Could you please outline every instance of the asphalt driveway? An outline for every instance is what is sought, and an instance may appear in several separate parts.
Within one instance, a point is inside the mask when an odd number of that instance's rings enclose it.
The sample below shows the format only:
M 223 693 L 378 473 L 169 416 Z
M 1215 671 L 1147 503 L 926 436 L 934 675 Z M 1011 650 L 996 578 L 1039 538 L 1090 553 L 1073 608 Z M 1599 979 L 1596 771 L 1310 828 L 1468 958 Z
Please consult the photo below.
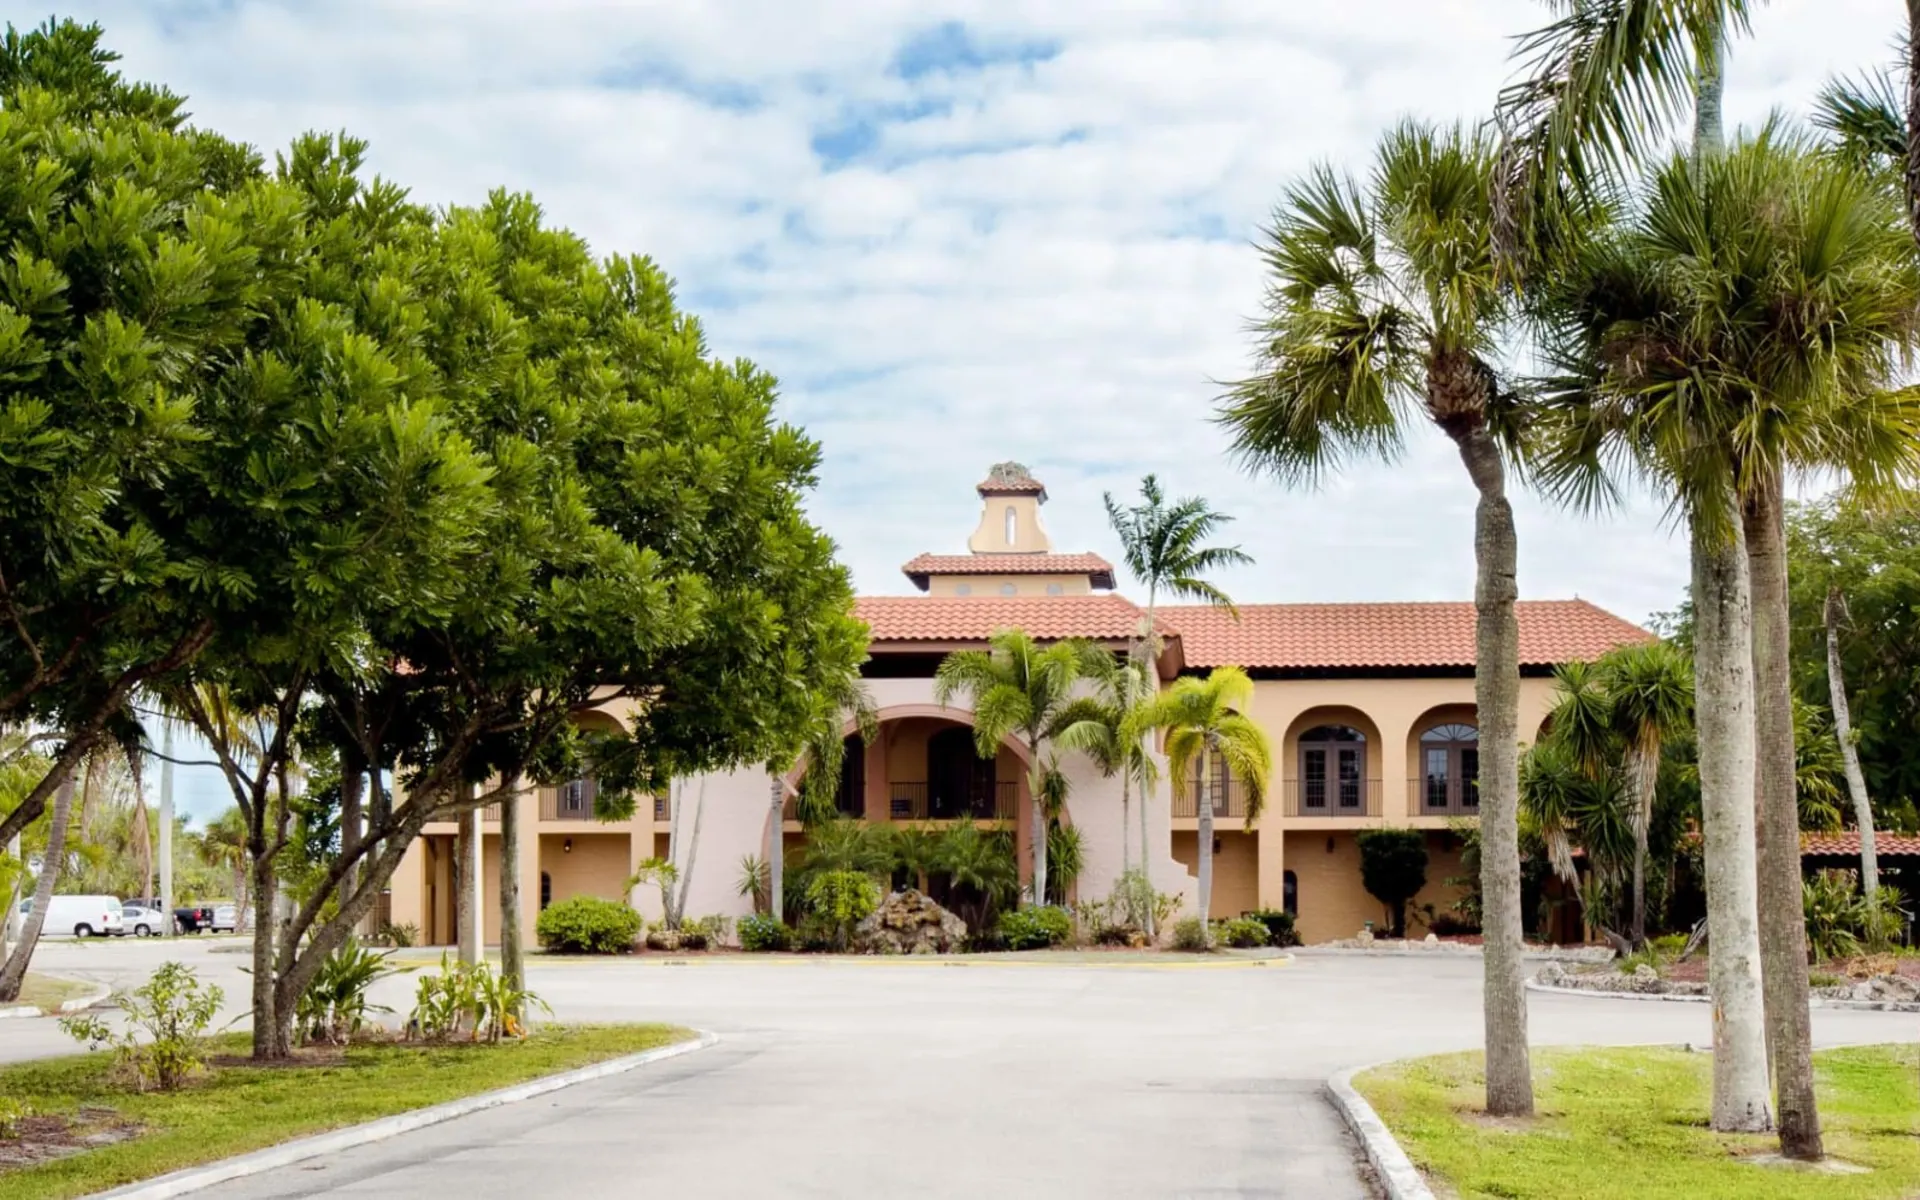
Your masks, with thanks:
M 652 960 L 536 966 L 531 982 L 563 1020 L 668 1020 L 718 1031 L 718 1048 L 201 1193 L 210 1197 L 505 1197 L 754 1196 L 1248 1196 L 1342 1198 L 1368 1196 L 1353 1146 L 1318 1088 L 1339 1067 L 1476 1045 L 1481 1035 L 1477 959 L 1302 957 L 1291 965 L 1131 967 L 726 958 L 675 966 Z M 1707 1006 L 1533 995 L 1531 1033 L 1538 1043 L 1707 1042 Z M 1910 1016 L 1819 1010 L 1814 1025 L 1821 1044 L 1912 1038 Z M 12 1023 L 0 1023 L 0 1058 L 7 1055 Z

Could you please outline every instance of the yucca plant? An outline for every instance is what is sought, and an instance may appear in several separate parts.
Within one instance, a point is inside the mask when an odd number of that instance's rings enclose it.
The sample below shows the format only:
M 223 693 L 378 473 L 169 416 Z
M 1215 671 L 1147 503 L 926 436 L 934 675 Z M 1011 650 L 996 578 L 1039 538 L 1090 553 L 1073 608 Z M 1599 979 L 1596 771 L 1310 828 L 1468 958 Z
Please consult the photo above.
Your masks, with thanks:
M 343 1046 L 361 1031 L 369 1014 L 392 1012 L 390 1008 L 369 1002 L 368 992 L 379 980 L 402 972 L 387 963 L 388 955 L 368 948 L 352 935 L 321 962 L 317 971 L 296 1005 L 294 1032 L 299 1043 L 324 1042 Z

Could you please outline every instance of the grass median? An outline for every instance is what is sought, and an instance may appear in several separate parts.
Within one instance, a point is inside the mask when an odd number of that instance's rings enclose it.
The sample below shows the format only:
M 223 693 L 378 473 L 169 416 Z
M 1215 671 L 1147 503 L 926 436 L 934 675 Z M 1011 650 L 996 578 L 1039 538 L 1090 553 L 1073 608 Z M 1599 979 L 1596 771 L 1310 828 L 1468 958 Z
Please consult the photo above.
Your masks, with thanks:
M 21 992 L 16 1003 L 38 1007 L 44 1012 L 53 1012 L 64 1002 L 88 995 L 95 990 L 95 985 L 83 981 L 29 972 L 25 976 Z
M 248 1052 L 244 1034 L 214 1039 L 207 1050 L 214 1065 L 174 1093 L 132 1093 L 113 1078 L 111 1054 L 85 1054 L 0 1068 L 0 1097 L 25 1102 L 33 1111 L 20 1136 L 0 1140 L 0 1200 L 80 1196 L 317 1133 L 484 1092 L 691 1038 L 686 1029 L 662 1025 L 542 1027 L 527 1038 L 494 1045 L 370 1043 L 280 1067 L 241 1066 L 234 1060 Z M 58 1158 L 27 1164 L 36 1153 L 62 1153 Z
M 1529 1120 L 1492 1120 L 1479 1113 L 1484 1097 L 1480 1054 L 1459 1054 L 1395 1063 L 1359 1075 L 1354 1086 L 1373 1105 L 1413 1161 L 1436 1180 L 1440 1194 L 1529 1200 L 1578 1196 L 1586 1200 L 1900 1200 L 1920 1194 L 1920 1047 L 1904 1044 L 1824 1051 L 1815 1056 L 1818 1092 L 1828 1153 L 1841 1164 L 1824 1170 L 1765 1162 L 1778 1149 L 1774 1137 L 1715 1134 L 1708 1126 L 1712 1058 L 1678 1048 L 1540 1049 L 1532 1054 L 1538 1114 Z

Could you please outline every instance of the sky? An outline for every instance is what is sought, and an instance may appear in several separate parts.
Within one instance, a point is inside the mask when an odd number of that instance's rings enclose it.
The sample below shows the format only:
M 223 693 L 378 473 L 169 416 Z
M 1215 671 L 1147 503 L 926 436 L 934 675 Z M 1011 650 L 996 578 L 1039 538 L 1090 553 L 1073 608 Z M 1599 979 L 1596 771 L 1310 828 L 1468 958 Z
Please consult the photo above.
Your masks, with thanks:
M 1452 448 L 1436 431 L 1418 430 L 1398 463 L 1361 465 L 1309 492 L 1243 473 L 1211 418 L 1224 382 L 1246 374 L 1263 283 L 1256 237 L 1285 188 L 1318 160 L 1363 171 L 1379 133 L 1402 118 L 1478 122 L 1512 73 L 1511 39 L 1549 14 L 1536 0 L 1112 0 L 649 0 L 491 0 L 272 2 L 241 0 L 79 0 L 62 13 L 102 23 L 127 72 L 187 94 L 195 120 L 271 152 L 307 129 L 344 129 L 369 140 L 371 167 L 432 204 L 477 203 L 495 186 L 526 192 L 603 254 L 646 253 L 665 267 L 719 356 L 750 358 L 782 380 L 782 414 L 821 442 L 824 462 L 808 510 L 836 540 L 863 593 L 906 593 L 899 565 L 922 550 L 960 552 L 979 512 L 972 486 L 996 460 L 1024 461 L 1050 490 L 1044 517 L 1057 549 L 1118 555 L 1099 497 L 1132 494 L 1145 472 L 1236 517 L 1226 533 L 1257 560 L 1219 579 L 1240 602 L 1470 599 L 1473 491 Z M 1523 597 L 1586 597 L 1636 622 L 1679 603 L 1686 582 L 1686 549 L 1650 498 L 1600 518 L 1568 514 L 1524 493 L 1516 499 Z M 1800 114 L 1825 80 L 1888 60 L 1902 13 L 1886 0 L 1772 0 L 1730 54 L 1726 111 L 1730 123 L 1753 125 L 1775 110 Z M 184 802 L 225 807 L 218 783 L 181 772 Z

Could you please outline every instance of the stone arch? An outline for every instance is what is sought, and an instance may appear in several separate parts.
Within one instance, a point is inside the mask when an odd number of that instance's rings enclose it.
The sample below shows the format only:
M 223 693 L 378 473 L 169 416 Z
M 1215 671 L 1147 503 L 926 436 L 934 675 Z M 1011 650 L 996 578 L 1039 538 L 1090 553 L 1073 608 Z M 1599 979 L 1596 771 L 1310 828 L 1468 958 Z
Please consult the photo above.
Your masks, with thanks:
M 1366 767 L 1368 780 L 1380 779 L 1384 764 L 1384 743 L 1377 722 L 1362 709 L 1348 705 L 1317 705 L 1304 710 L 1289 723 L 1277 749 L 1276 773 L 1284 780 L 1298 780 L 1300 764 L 1299 747 L 1302 735 L 1324 726 L 1347 727 L 1361 735 L 1366 747 Z
M 1407 736 L 1408 790 L 1409 812 L 1414 815 L 1470 815 L 1478 811 L 1477 794 L 1473 780 L 1477 778 L 1477 709 L 1471 701 L 1433 705 L 1411 723 Z M 1473 735 L 1430 739 L 1429 735 L 1450 729 L 1473 729 Z M 1437 802 L 1443 794 L 1447 799 L 1444 805 Z

